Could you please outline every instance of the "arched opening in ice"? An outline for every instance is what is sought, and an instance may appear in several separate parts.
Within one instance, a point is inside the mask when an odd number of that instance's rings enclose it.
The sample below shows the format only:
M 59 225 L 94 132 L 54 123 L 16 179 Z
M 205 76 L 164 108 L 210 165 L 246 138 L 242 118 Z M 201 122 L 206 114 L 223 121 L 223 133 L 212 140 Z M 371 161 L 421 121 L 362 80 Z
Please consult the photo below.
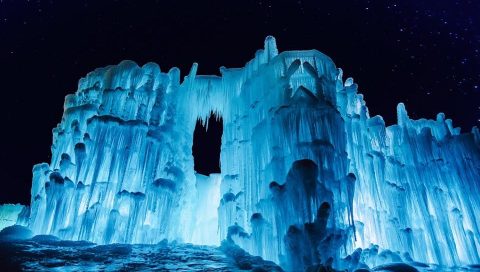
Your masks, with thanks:
M 221 116 L 216 115 L 212 112 L 206 122 L 203 122 L 201 118 L 197 120 L 193 136 L 192 153 L 194 157 L 194 169 L 196 172 L 207 176 L 212 173 L 220 173 L 220 157 L 221 141 L 223 130 L 223 120 Z

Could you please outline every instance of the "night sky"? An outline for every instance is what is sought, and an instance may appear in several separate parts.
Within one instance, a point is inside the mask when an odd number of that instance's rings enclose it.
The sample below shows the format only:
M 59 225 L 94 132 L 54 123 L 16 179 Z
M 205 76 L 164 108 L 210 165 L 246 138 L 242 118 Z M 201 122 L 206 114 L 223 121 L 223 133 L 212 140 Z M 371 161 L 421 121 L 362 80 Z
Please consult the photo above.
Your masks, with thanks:
M 0 80 L 2 129 L 0 135 L 1 154 L 0 175 L 0 203 L 29 203 L 32 165 L 50 160 L 51 130 L 61 119 L 64 96 L 75 91 L 78 79 L 93 69 L 129 59 L 141 64 L 151 61 L 157 62 L 164 72 L 174 66 L 179 67 L 185 76 L 193 62 L 199 62 L 199 74 L 218 74 L 218 66 L 241 67 L 262 47 L 265 36 L 274 35 L 280 51 L 299 49 L 318 49 L 331 57 L 344 71 L 345 76 L 352 76 L 359 85 L 372 115 L 381 114 L 389 125 L 395 123 L 395 108 L 398 102 L 405 102 L 411 118 L 434 118 L 439 111 L 443 112 L 465 131 L 480 123 L 480 1 L 435 0 L 362 1 L 310 0 L 286 1 L 120 1 L 53 1 L 0 0 Z M 217 123 L 208 132 L 196 132 L 196 149 L 203 159 L 196 158 L 196 168 L 206 173 L 218 171 L 218 139 L 221 134 L 221 123 Z

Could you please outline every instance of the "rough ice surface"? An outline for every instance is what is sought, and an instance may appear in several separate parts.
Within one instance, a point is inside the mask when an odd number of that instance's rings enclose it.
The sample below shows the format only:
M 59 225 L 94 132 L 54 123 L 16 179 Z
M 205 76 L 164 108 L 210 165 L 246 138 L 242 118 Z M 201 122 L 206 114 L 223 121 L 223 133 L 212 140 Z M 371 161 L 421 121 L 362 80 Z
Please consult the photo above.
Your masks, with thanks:
M 39 235 L 31 239 L 9 243 L 0 242 L 0 262 L 2 266 L 2 271 L 106 271 L 177 271 L 182 272 L 205 271 L 219 272 L 242 271 L 282 271 L 280 267 L 270 262 L 244 254 L 244 259 L 248 257 L 249 263 L 238 263 L 230 253 L 211 246 L 197 246 L 190 244 L 171 244 L 162 242 L 154 245 L 140 245 L 120 244 L 100 245 L 83 241 L 65 241 L 51 235 Z
M 164 239 L 200 244 L 217 245 L 224 240 L 239 246 L 251 254 L 276 262 L 288 270 L 300 270 L 320 264 L 350 270 L 401 262 L 423 267 L 434 263 L 443 267 L 457 267 L 480 263 L 480 174 L 479 129 L 463 134 L 442 113 L 434 120 L 410 120 L 403 104 L 399 104 L 397 124 L 387 127 L 380 116 L 370 117 L 364 100 L 352 78 L 343 81 L 342 74 L 330 58 L 316 50 L 278 52 L 274 37 L 267 37 L 264 47 L 242 68 L 220 68 L 221 76 L 198 76 L 196 63 L 182 81 L 177 67 L 165 72 L 155 63 L 139 66 L 131 61 L 95 70 L 80 80 L 76 93 L 66 97 L 61 123 L 54 129 L 51 162 L 36 165 L 33 170 L 31 209 L 28 225 L 35 234 L 51 234 L 67 240 L 85 240 L 101 244 L 122 243 L 139 243 L 154 244 Z M 223 120 L 221 155 L 221 173 L 207 177 L 195 174 L 192 153 L 193 132 L 198 118 L 206 123 L 212 111 Z

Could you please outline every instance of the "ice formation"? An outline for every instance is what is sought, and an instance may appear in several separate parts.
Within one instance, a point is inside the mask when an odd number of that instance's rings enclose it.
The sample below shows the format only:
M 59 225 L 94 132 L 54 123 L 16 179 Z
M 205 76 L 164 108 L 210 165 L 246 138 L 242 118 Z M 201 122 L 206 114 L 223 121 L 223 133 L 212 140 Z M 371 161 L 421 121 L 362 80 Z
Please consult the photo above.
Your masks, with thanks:
M 18 218 L 23 216 L 22 213 L 28 213 L 28 208 L 22 205 L 18 204 L 2 204 L 4 205 L 0 205 L 0 230 L 1 230 L 7 227 L 17 224 L 25 224 L 25 222 L 18 222 Z
M 388 261 L 419 262 L 453 266 L 480 263 L 480 148 L 480 134 L 477 128 L 463 135 L 442 113 L 434 120 L 410 120 L 403 104 L 398 104 L 398 124 L 387 127 L 380 116 L 370 117 L 362 96 L 351 78 L 345 80 L 330 58 L 316 50 L 278 52 L 274 37 L 267 37 L 264 47 L 242 68 L 220 68 L 221 76 L 198 76 L 196 63 L 182 81 L 177 67 L 163 73 L 157 64 L 148 63 L 140 67 L 131 61 L 95 70 L 80 80 L 76 93 L 66 97 L 62 121 L 53 131 L 52 162 L 36 165 L 33 170 L 32 198 L 28 226 L 36 234 L 51 234 L 67 240 L 86 240 L 101 244 L 118 243 L 156 243 L 164 239 L 218 246 L 222 240 L 233 242 L 250 253 L 278 263 L 288 270 L 320 264 L 343 268 L 381 265 Z M 193 132 L 198 118 L 206 122 L 212 112 L 224 119 L 221 152 L 221 173 L 207 177 L 195 173 L 192 152 Z

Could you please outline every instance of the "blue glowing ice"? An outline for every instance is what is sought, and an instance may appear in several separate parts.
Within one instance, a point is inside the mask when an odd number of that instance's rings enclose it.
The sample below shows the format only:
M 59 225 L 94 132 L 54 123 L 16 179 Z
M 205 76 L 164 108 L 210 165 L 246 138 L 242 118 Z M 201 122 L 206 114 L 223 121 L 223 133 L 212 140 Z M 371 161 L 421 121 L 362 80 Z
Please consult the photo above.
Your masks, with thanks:
M 398 124 L 387 127 L 380 116 L 370 117 L 362 96 L 351 78 L 342 81 L 342 73 L 327 56 L 315 50 L 278 52 L 274 38 L 268 36 L 264 46 L 244 68 L 234 69 L 220 68 L 221 76 L 198 76 L 196 63 L 181 83 L 177 67 L 163 73 L 157 64 L 149 63 L 141 67 L 130 61 L 95 70 L 79 81 L 77 93 L 66 97 L 62 121 L 53 131 L 52 162 L 36 165 L 33 170 L 31 209 L 28 226 L 36 234 L 51 234 L 67 240 L 86 240 L 101 244 L 118 243 L 156 243 L 164 239 L 218 246 L 222 240 L 236 244 L 251 254 L 279 263 L 289 271 L 321 263 L 347 269 L 376 266 L 394 262 L 439 264 L 447 267 L 480 263 L 480 134 L 477 128 L 463 135 L 442 113 L 434 120 L 410 120 L 402 103 L 397 108 Z M 221 173 L 207 177 L 194 173 L 192 150 L 193 133 L 198 117 L 206 123 L 212 111 L 223 118 L 224 126 L 221 151 Z
M 28 212 L 28 208 L 22 205 L 18 204 L 2 204 L 4 205 L 0 205 L 0 230 L 1 230 L 7 227 L 20 223 L 18 219 L 20 214 L 27 212 Z

